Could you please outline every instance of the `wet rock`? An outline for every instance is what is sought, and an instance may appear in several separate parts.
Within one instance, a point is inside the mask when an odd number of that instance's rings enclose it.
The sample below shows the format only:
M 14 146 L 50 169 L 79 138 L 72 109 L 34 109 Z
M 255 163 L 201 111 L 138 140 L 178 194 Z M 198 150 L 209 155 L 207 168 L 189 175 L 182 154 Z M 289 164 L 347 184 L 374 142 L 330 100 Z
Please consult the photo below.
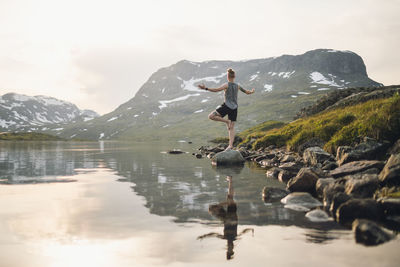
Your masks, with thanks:
M 374 139 L 366 137 L 363 142 L 359 144 L 353 148 L 346 146 L 342 147 L 338 147 L 337 152 L 337 159 L 339 166 L 352 161 L 357 161 L 361 160 L 374 159 L 378 158 L 385 150 L 385 145 L 378 142 Z
M 382 161 L 370 160 L 364 160 L 360 161 L 355 161 L 347 163 L 331 171 L 330 170 L 330 175 L 334 177 L 335 178 L 353 174 L 360 172 L 362 172 L 373 168 L 382 169 L 384 165 Z
M 352 196 L 352 197 L 359 198 L 371 198 L 374 194 L 374 192 L 378 189 L 379 185 L 379 181 L 378 176 L 377 174 L 358 174 L 350 176 L 346 176 L 347 180 L 345 184 L 345 193 Z
M 286 184 L 291 178 L 295 176 L 295 174 L 286 170 L 281 170 L 278 175 L 278 180 L 281 181 L 281 182 Z
M 316 183 L 315 188 L 315 190 L 317 194 L 317 196 L 322 198 L 323 197 L 323 193 L 324 189 L 327 185 L 335 182 L 335 179 L 331 178 L 319 178 Z
M 207 158 L 212 159 L 215 155 L 217 153 L 211 152 L 207 155 Z
M 335 183 L 331 183 L 326 186 L 323 191 L 323 203 L 325 207 L 330 207 L 332 200 L 335 195 L 340 192 L 344 192 L 345 189 L 344 184 L 345 183 L 336 182 Z
M 398 198 L 381 198 L 383 199 L 379 199 L 378 202 L 381 206 L 386 217 L 387 216 L 400 216 L 400 199 Z
M 247 151 L 247 149 L 242 147 L 240 148 L 238 149 L 240 150 L 238 150 L 244 158 L 245 158 L 250 155 L 249 151 Z
M 303 210 L 310 209 L 320 206 L 323 204 L 316 199 L 312 197 L 309 193 L 303 192 L 293 192 L 295 193 L 291 193 L 281 200 L 281 203 L 285 204 L 285 208 L 289 208 L 294 209 L 299 208 L 299 210 Z
M 391 154 L 396 154 L 400 153 L 400 139 L 398 139 L 394 145 L 390 148 L 388 152 Z
M 337 168 L 338 166 L 339 165 L 335 162 L 329 161 L 325 161 L 322 165 L 322 170 L 324 170 L 329 171 Z
M 273 160 L 269 159 L 265 159 L 260 162 L 259 163 L 260 165 L 264 167 L 269 168 L 276 166 L 276 162 Z
M 198 153 L 199 154 L 194 155 L 197 157 L 195 158 L 201 159 L 202 157 L 202 155 Z
M 396 154 L 392 154 L 385 165 L 383 169 L 379 175 L 379 179 L 383 184 L 388 185 L 400 185 L 400 153 Z
M 285 155 L 280 161 L 281 163 L 294 162 L 296 161 L 296 158 L 292 155 Z
M 306 149 L 305 148 L 303 155 L 303 159 L 306 164 L 313 166 L 317 165 L 318 163 L 322 163 L 321 164 L 328 160 L 329 161 L 335 161 L 335 160 L 332 155 L 322 149 L 323 148 L 317 147 L 310 147 Z
M 352 227 L 354 234 L 356 242 L 368 246 L 373 246 L 381 244 L 389 241 L 394 238 L 394 234 L 383 228 L 374 222 L 369 220 L 362 219 L 358 219 L 353 222 Z
M 371 199 L 351 199 L 340 205 L 336 212 L 336 220 L 340 223 L 345 225 L 349 225 L 356 219 L 368 219 L 376 221 L 382 220 L 383 216 L 383 211 L 380 206 L 375 200 Z
M 340 205 L 346 202 L 351 199 L 351 197 L 345 193 L 341 192 L 339 192 L 334 195 L 331 201 L 331 203 L 329 209 L 330 212 L 335 220 L 336 220 L 336 212 Z
M 172 149 L 174 150 L 170 150 L 166 153 L 173 154 L 181 154 L 186 153 L 178 149 Z
M 322 210 L 318 209 L 314 209 L 314 210 L 307 212 L 305 216 L 308 219 L 313 222 L 325 222 L 330 221 L 332 220 L 326 212 Z
M 286 162 L 288 163 L 284 163 L 280 165 L 279 164 L 279 168 L 292 172 L 296 172 L 297 173 L 302 167 L 299 163 L 295 162 Z
M 240 153 L 239 151 L 233 150 L 229 150 L 221 152 L 220 152 L 214 155 L 211 160 L 212 160 L 212 163 L 216 165 L 239 165 L 243 164 L 245 160 L 244 159 Z
M 262 195 L 264 201 L 267 202 L 278 200 L 278 201 L 288 195 L 290 192 L 284 189 L 269 187 L 268 188 L 267 186 L 263 188 Z
M 302 168 L 297 174 L 294 178 L 292 178 L 288 181 L 287 188 L 289 191 L 294 192 L 308 192 L 312 194 L 314 194 L 315 190 L 315 186 L 318 179 L 319 178 L 317 174 L 309 168 Z
M 278 179 L 279 173 L 279 172 L 283 170 L 282 169 L 275 167 L 273 167 L 269 169 L 266 172 L 266 174 L 267 178 L 271 178 Z

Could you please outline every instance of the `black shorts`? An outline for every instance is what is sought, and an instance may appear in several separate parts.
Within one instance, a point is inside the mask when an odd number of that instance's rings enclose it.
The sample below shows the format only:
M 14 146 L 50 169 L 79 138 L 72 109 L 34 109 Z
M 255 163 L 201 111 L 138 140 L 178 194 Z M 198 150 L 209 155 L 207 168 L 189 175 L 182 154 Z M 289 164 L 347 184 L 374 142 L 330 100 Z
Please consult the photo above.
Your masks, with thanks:
M 217 106 L 216 112 L 217 112 L 223 117 L 227 115 L 228 115 L 228 119 L 231 121 L 236 121 L 237 117 L 237 107 L 236 109 L 232 109 L 227 106 L 226 105 L 224 102 L 223 104 L 218 107 Z

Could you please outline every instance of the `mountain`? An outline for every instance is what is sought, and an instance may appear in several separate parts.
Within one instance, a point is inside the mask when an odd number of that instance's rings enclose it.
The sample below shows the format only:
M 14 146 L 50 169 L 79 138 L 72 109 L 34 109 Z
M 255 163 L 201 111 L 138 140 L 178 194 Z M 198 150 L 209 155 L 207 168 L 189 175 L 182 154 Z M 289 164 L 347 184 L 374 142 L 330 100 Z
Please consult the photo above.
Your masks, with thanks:
M 257 93 L 248 96 L 239 92 L 239 110 L 237 130 L 242 130 L 267 120 L 290 121 L 300 109 L 313 103 L 327 92 L 351 87 L 370 86 L 382 86 L 368 77 L 365 65 L 361 57 L 352 52 L 323 49 L 318 49 L 299 55 L 286 55 L 271 58 L 237 61 L 213 61 L 195 62 L 184 60 L 165 68 L 160 69 L 149 77 L 133 98 L 121 105 L 112 112 L 88 122 L 82 122 L 71 125 L 60 131 L 60 136 L 65 137 L 73 136 L 90 139 L 131 139 L 138 140 L 145 139 L 180 138 L 211 138 L 216 135 L 226 135 L 224 128 L 221 124 L 209 121 L 206 115 L 223 102 L 223 93 L 214 93 L 197 89 L 196 85 L 203 82 L 209 87 L 217 87 L 226 82 L 226 70 L 230 67 L 236 70 L 237 75 L 236 80 L 241 86 L 248 89 L 255 88 Z
M 60 129 L 66 124 L 78 122 L 84 122 L 100 116 L 97 113 L 91 110 L 81 110 L 74 104 L 51 97 L 39 95 L 40 96 L 29 96 L 21 94 L 11 93 L 0 96 L 0 131 L 12 132 L 15 131 L 23 132 L 38 131 L 42 131 Z M 54 125 L 58 125 L 55 129 Z

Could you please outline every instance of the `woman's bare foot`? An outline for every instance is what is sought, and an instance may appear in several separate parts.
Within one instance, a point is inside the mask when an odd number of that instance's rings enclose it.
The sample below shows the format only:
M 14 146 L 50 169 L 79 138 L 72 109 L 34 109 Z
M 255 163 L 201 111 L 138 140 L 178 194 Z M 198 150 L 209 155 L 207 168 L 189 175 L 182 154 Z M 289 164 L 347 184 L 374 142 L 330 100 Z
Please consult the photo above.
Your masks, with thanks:
M 228 146 L 225 150 L 225 151 L 232 150 L 234 148 L 232 146 Z

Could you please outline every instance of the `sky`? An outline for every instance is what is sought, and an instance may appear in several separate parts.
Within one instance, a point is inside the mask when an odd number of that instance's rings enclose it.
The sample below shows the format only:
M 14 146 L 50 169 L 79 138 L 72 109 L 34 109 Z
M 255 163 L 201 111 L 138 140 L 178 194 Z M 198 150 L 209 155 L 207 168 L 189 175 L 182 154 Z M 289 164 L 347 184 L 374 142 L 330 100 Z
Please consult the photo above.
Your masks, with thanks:
M 369 77 L 386 85 L 400 84 L 400 18 L 400 0 L 241 0 L 200 0 L 106 0 L 0 0 L 0 95 L 11 92 L 29 95 L 47 95 L 72 102 L 82 109 L 92 109 L 101 114 L 110 112 L 133 97 L 150 75 L 159 69 L 173 64 L 182 59 L 194 61 L 219 60 L 237 60 L 263 58 L 285 54 L 299 54 L 318 48 L 328 48 L 340 50 L 350 50 L 360 55 L 366 64 Z

